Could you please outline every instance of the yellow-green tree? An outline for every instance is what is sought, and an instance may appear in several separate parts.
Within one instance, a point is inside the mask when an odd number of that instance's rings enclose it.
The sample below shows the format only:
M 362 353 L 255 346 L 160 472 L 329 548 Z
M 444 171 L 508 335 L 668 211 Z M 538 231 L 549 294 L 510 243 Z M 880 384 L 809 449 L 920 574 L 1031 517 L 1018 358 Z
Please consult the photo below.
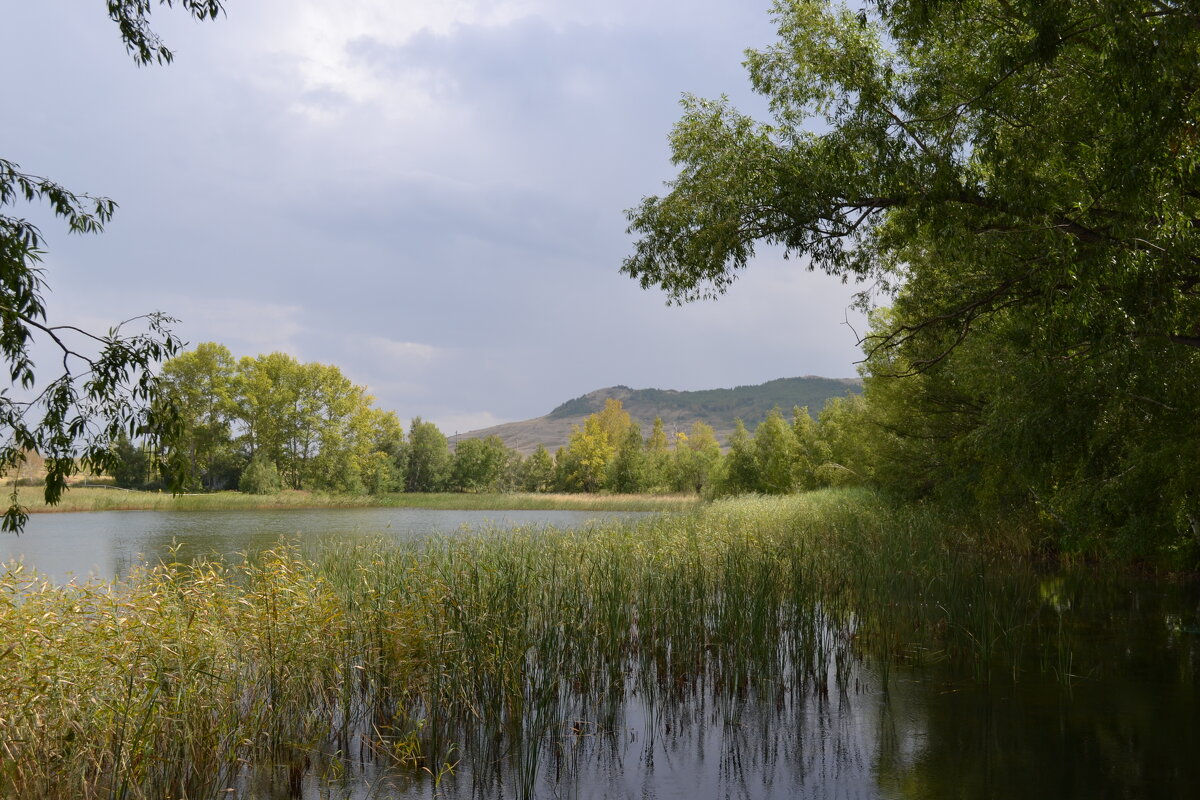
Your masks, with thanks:
M 630 414 L 623 409 L 623 404 L 619 399 L 611 398 L 606 398 L 604 409 L 594 415 L 600 430 L 604 432 L 609 443 L 618 448 L 624 440 L 632 422 Z
M 693 424 L 689 434 L 677 433 L 672 474 L 672 486 L 673 490 L 701 493 L 707 488 L 714 477 L 721 458 L 720 446 L 712 427 L 702 422 L 698 421 Z
M 830 399 L 818 416 L 819 452 L 827 459 L 814 470 L 817 481 L 823 485 L 859 485 L 872 480 L 881 463 L 880 446 L 893 439 L 872 419 L 872 411 L 863 395 L 853 394 Z M 915 476 L 910 472 L 909 480 Z
M 756 428 L 754 440 L 755 454 L 760 490 L 770 494 L 782 494 L 790 492 L 793 487 L 793 475 L 795 456 L 795 440 L 791 428 L 784 419 L 779 409 L 775 407 Z
M 594 414 L 586 418 L 583 429 L 576 427 L 571 435 L 565 455 L 567 488 L 589 492 L 597 492 L 605 486 L 609 462 L 614 458 L 617 449 L 609 439 L 608 432 L 604 429 L 600 415 Z
M 647 483 L 650 489 L 657 489 L 670 483 L 670 474 L 671 456 L 670 445 L 661 417 L 655 417 L 651 433 L 647 439 L 645 445 L 647 460 Z
M 812 418 L 806 406 L 796 406 L 793 410 L 792 432 L 795 443 L 795 451 L 793 473 L 793 483 L 796 488 L 804 490 L 817 488 L 822 483 L 817 476 L 817 468 L 829 460 L 828 449 L 820 437 L 817 425 Z
M 231 427 L 235 410 L 232 391 L 235 373 L 235 362 L 229 350 L 223 345 L 207 342 L 166 362 L 161 373 L 163 392 L 180 416 L 179 431 L 164 444 L 182 457 L 171 461 L 190 465 L 190 474 L 178 476 L 185 487 L 200 487 L 211 490 L 225 488 L 235 480 L 234 457 Z

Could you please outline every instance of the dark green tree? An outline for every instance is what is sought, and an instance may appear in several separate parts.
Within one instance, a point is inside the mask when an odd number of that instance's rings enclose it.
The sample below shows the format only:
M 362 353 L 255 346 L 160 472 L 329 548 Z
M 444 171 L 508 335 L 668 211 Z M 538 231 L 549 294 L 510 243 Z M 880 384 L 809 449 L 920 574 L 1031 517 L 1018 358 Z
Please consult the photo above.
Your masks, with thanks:
M 928 367 L 969 333 L 975 322 L 1005 309 L 1019 308 L 1058 325 L 1065 344 L 1154 339 L 1187 348 L 1200 347 L 1200 187 L 1197 85 L 1200 81 L 1200 13 L 1189 4 L 1148 0 L 1093 0 L 1084 4 L 1035 0 L 875 0 L 861 13 L 820 0 L 781 0 L 773 7 L 781 41 L 747 56 L 752 85 L 770 101 L 774 121 L 760 124 L 719 101 L 689 100 L 671 141 L 680 174 L 665 197 L 650 197 L 630 213 L 631 230 L 641 238 L 622 269 L 646 285 L 659 285 L 678 301 L 724 292 L 761 243 L 774 244 L 832 274 L 910 286 L 907 312 L 869 339 L 870 347 L 895 347 L 915 337 L 938 343 L 909 369 Z
M 139 488 L 148 483 L 151 460 L 149 455 L 144 448 L 132 442 L 126 434 L 122 433 L 114 445 L 114 455 L 113 464 L 109 473 L 113 478 L 117 486 L 123 488 Z
M 645 450 L 639 425 L 631 421 L 626 427 L 622 439 L 619 443 L 617 454 L 610 463 L 607 484 L 611 491 L 621 493 L 639 493 L 647 491 L 650 487 L 650 477 L 649 460 Z
M 753 442 L 741 418 L 735 420 L 735 428 L 729 439 L 729 450 L 725 456 L 720 490 L 721 494 L 736 495 L 758 491 L 760 483 L 756 456 Z
M 446 438 L 433 422 L 424 422 L 419 416 L 412 420 L 408 437 L 406 482 L 405 489 L 409 492 L 435 492 L 443 489 L 449 474 L 451 455 Z
M 894 476 L 912 491 L 945 493 L 998 508 L 1036 510 L 1068 545 L 1089 530 L 1124 531 L 1158 553 L 1190 540 L 1200 553 L 1199 461 L 1194 451 L 1200 394 L 1200 93 L 1200 13 L 1193 4 L 1152 0 L 1036 0 L 872 0 L 856 11 L 821 0 L 781 0 L 773 7 L 780 41 L 747 57 L 751 82 L 770 103 L 771 121 L 757 122 L 722 102 L 690 98 L 670 140 L 680 172 L 665 196 L 648 198 L 629 215 L 638 243 L 622 269 L 645 286 L 660 286 L 676 301 L 719 295 L 747 267 L 758 245 L 775 245 L 800 262 L 840 277 L 867 280 L 891 298 L 891 313 L 877 317 L 866 339 L 869 403 L 879 402 L 880 481 Z
M 483 439 L 465 439 L 457 443 L 450 465 L 448 481 L 448 488 L 456 491 L 473 492 L 497 491 L 501 485 L 509 462 L 510 452 L 499 437 L 494 435 Z
M 533 453 L 522 462 L 520 486 L 525 492 L 547 492 L 554 488 L 554 461 L 544 446 L 539 444 Z

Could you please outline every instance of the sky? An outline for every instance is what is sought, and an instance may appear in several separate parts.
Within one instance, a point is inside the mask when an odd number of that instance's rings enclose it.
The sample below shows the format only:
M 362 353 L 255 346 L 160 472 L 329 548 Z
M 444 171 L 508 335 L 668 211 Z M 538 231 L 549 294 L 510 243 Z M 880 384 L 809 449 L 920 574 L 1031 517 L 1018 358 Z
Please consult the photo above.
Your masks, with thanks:
M 205 24 L 156 4 L 151 23 L 176 56 L 169 66 L 138 67 L 127 54 L 101 0 L 43 0 L 7 5 L 0 71 L 8 77 L 0 126 L 0 156 L 69 188 L 116 199 L 120 210 L 102 235 L 76 236 L 40 208 L 18 207 L 44 234 L 50 320 L 98 330 L 154 309 L 179 319 L 173 330 L 187 342 L 221 341 L 238 357 L 275 351 L 336 366 L 404 420 L 420 415 L 450 433 L 544 415 L 561 402 L 612 384 L 684 390 L 730 387 L 801 375 L 854 376 L 863 317 L 849 307 L 856 289 L 764 250 L 722 299 L 677 307 L 618 272 L 633 245 L 624 212 L 674 177 L 667 140 L 683 95 L 728 96 L 739 109 L 766 118 L 766 103 L 751 92 L 744 67 L 745 49 L 767 47 L 775 37 L 767 0 L 226 0 L 226 15 Z

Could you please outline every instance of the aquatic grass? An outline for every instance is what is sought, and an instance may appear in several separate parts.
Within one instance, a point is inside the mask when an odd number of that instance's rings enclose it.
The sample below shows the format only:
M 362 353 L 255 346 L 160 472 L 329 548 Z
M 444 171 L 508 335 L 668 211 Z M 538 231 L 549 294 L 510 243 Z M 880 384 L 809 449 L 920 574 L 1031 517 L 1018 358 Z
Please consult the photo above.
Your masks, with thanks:
M 6 642 L 6 695 L 0 707 L 0 739 L 5 750 L 0 775 L 0 795 L 7 797 L 206 797 L 236 786 L 244 762 L 256 761 L 282 767 L 298 780 L 327 727 L 322 715 L 338 682 L 337 663 L 325 645 L 344 626 L 344 616 L 326 584 L 286 549 L 270 554 L 262 564 L 245 564 L 237 574 L 221 564 L 167 565 L 136 572 L 124 581 L 55 586 L 13 565 L 0 578 L 0 641 Z
M 346 775 L 370 763 L 429 782 L 457 782 L 482 794 L 531 796 L 548 769 L 569 770 L 581 741 L 617 736 L 625 703 L 636 699 L 648 716 L 649 735 L 708 719 L 743 740 L 754 708 L 847 702 L 869 667 L 886 690 L 892 672 L 940 661 L 977 680 L 1019 679 L 1025 669 L 1056 669 L 1071 658 L 1063 650 L 1061 594 L 1047 593 L 1044 574 L 1007 553 L 1009 533 L 966 530 L 924 509 L 897 509 L 867 492 L 842 490 L 779 498 L 754 497 L 717 502 L 692 512 L 575 530 L 531 529 L 439 537 L 403 544 L 358 540 L 335 542 L 309 554 L 287 544 L 243 562 L 166 563 L 116 580 L 57 586 L 12 564 L 0 577 L 0 668 L 10 683 L 0 701 L 0 797 L 169 798 L 295 796 L 306 774 Z
M 489 493 L 398 493 L 379 495 L 330 494 L 318 492 L 289 490 L 267 495 L 255 495 L 232 491 L 174 495 L 167 493 L 87 486 L 70 488 L 55 506 L 46 506 L 41 489 L 34 487 L 18 487 L 19 502 L 33 513 L 151 510 L 160 511 L 188 511 L 310 508 L 415 508 L 463 510 L 573 510 L 598 511 L 688 511 L 698 507 L 702 502 L 697 495 Z

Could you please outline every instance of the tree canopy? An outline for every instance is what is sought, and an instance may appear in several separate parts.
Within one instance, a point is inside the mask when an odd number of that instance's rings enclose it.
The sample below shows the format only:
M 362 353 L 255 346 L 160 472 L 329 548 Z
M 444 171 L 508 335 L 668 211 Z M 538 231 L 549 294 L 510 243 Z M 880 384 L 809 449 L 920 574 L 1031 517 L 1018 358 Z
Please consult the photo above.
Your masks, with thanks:
M 779 0 L 774 7 L 779 43 L 746 56 L 753 87 L 770 101 L 771 122 L 757 122 L 721 101 L 689 97 L 670 141 L 680 173 L 664 197 L 649 197 L 629 213 L 632 232 L 641 237 L 622 270 L 646 286 L 659 285 L 679 302 L 724 292 L 761 243 L 775 244 L 830 274 L 907 286 L 905 315 L 892 327 L 877 331 L 872 346 L 896 346 L 915 336 L 942 343 L 909 366 L 917 370 L 943 357 L 980 319 L 1013 307 L 1052 317 L 1066 339 L 1080 345 L 1100 337 L 1153 338 L 1200 348 L 1200 143 L 1200 95 L 1200 13 L 1190 4 L 1152 0 L 954 0 L 874 0 L 863 13 L 818 0 Z
M 1200 11 L 1192 3 L 1153 0 L 872 0 L 860 11 L 820 0 L 780 0 L 773 6 L 779 41 L 746 57 L 752 85 L 769 100 L 770 120 L 756 121 L 720 100 L 687 99 L 670 141 L 679 173 L 663 196 L 648 197 L 628 214 L 637 242 L 622 271 L 679 303 L 724 293 L 762 245 L 776 246 L 811 269 L 867 283 L 862 305 L 882 302 L 864 339 L 867 408 L 837 408 L 826 428 L 845 410 L 874 427 L 869 448 L 855 433 L 817 470 L 864 478 L 860 454 L 872 452 L 872 479 L 912 494 L 948 493 L 984 506 L 1033 509 L 1067 544 L 1122 530 L 1137 552 L 1173 550 L 1187 537 L 1200 554 L 1200 429 L 1200 127 Z
M 160 391 L 152 367 L 177 352 L 180 344 L 168 329 L 173 320 L 160 312 L 120 323 L 102 334 L 51 321 L 44 301 L 47 285 L 42 266 L 44 236 L 36 225 L 12 211 L 15 206 L 44 203 L 71 233 L 99 233 L 117 210 L 112 199 L 74 192 L 50 179 L 25 171 L 17 164 L 0 157 L 0 354 L 11 380 L 11 387 L 0 391 L 0 474 L 21 466 L 28 452 L 37 452 L 46 458 L 45 500 L 57 502 L 69 478 L 81 465 L 99 471 L 113 469 L 120 436 L 170 431 L 177 420 L 170 406 L 153 402 Z M 169 63 L 173 54 L 150 27 L 151 0 L 107 0 L 107 10 L 130 54 L 138 64 Z M 198 20 L 213 19 L 222 12 L 222 0 L 159 0 L 159 5 L 180 7 Z M 49 373 L 36 371 L 30 348 L 39 337 L 57 349 L 59 356 Z M 1 524 L 5 531 L 20 531 L 27 517 L 14 492 Z

